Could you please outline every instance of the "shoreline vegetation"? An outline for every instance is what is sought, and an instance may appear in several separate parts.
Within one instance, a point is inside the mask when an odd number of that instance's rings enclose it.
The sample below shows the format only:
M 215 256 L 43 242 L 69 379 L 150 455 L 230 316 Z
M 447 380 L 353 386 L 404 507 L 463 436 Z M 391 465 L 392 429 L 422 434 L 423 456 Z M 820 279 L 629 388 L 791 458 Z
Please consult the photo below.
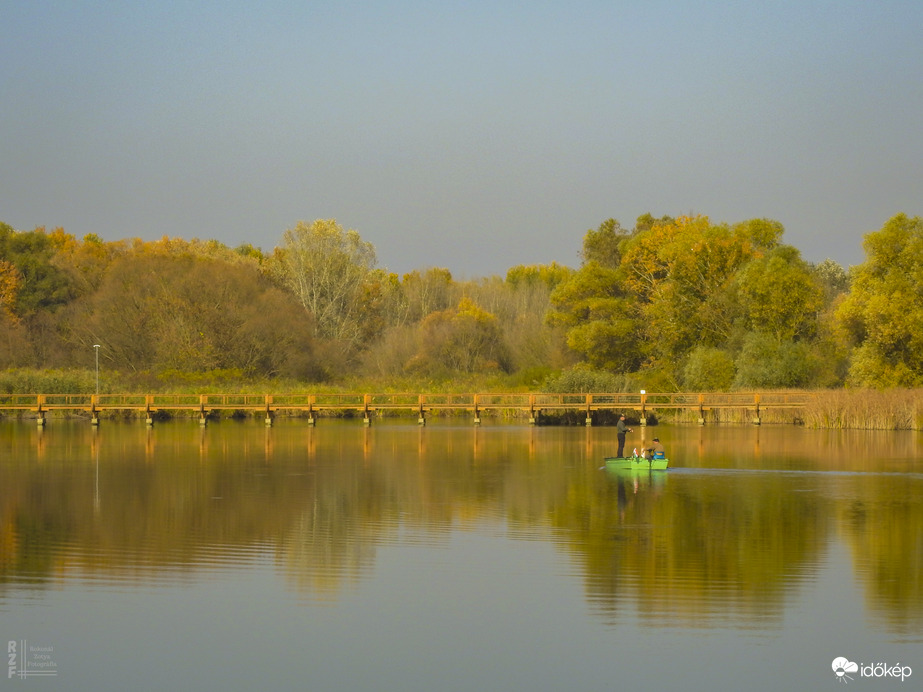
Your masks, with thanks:
M 923 390 L 923 304 L 913 298 L 923 293 L 923 218 L 897 214 L 865 239 L 866 262 L 846 269 L 829 259 L 814 265 L 782 241 L 783 225 L 768 218 L 714 223 L 706 216 L 660 217 L 643 214 L 630 229 L 611 218 L 586 231 L 575 269 L 558 263 L 512 266 L 505 276 L 458 279 L 445 268 L 430 267 L 400 275 L 378 267 L 375 247 L 331 218 L 297 222 L 270 253 L 248 244 L 233 249 L 213 240 L 170 238 L 107 242 L 92 234 L 78 240 L 62 228 L 19 231 L 0 221 L 0 395 L 74 395 L 80 400 L 6 402 L 42 416 L 48 407 L 67 405 L 94 415 L 107 403 L 90 400 L 91 392 L 110 395 L 110 408 L 135 405 L 114 396 L 184 396 L 187 400 L 140 400 L 147 415 L 161 408 L 194 408 L 201 418 L 215 408 L 236 406 L 240 400 L 187 399 L 191 395 L 259 396 L 457 394 L 570 394 L 611 393 L 623 395 L 605 402 L 567 399 L 568 414 L 543 416 L 548 423 L 585 425 L 587 413 L 603 404 L 630 405 L 636 393 L 725 393 L 724 400 L 636 401 L 660 421 L 794 423 L 818 428 L 923 429 L 918 392 Z M 445 400 L 438 406 L 459 405 L 477 414 L 478 401 Z M 656 404 L 690 405 L 694 411 L 659 409 Z M 543 408 L 528 399 L 525 414 L 532 418 Z M 360 406 L 365 420 L 374 407 L 365 399 Z M 777 399 L 784 392 L 799 393 L 802 399 Z M 510 398 L 510 419 L 522 405 Z M 261 409 L 271 417 L 273 404 L 265 399 Z M 608 410 L 592 414 L 604 426 Z M 809 391 L 811 403 L 795 413 Z
M 798 425 L 818 429 L 923 430 L 923 389 L 882 389 L 800 390 L 811 393 L 810 402 L 800 409 L 776 409 L 768 407 L 760 409 L 760 424 L 765 425 Z M 172 382 L 144 382 L 144 394 L 194 395 L 219 393 L 247 395 L 395 393 L 437 394 L 447 392 L 492 394 L 539 393 L 554 391 L 554 384 L 574 384 L 569 377 L 548 378 L 544 387 L 512 386 L 510 382 L 478 378 L 440 381 L 353 381 L 341 386 L 318 386 L 310 383 L 277 380 L 255 381 L 236 378 L 227 373 L 212 373 L 210 377 L 177 378 Z M 96 390 L 96 372 L 84 370 L 8 370 L 0 373 L 0 397 L 13 395 L 60 394 L 89 395 Z M 699 411 L 661 409 L 648 404 L 647 424 L 700 424 Z M 754 415 L 751 407 L 706 410 L 704 424 L 752 424 Z M 585 412 L 580 410 L 541 413 L 538 425 L 585 425 Z M 135 378 L 116 378 L 111 374 L 100 381 L 100 394 L 137 393 L 141 383 Z M 528 412 L 517 409 L 484 411 L 481 416 L 488 420 L 515 423 L 528 422 Z M 209 413 L 211 419 L 242 419 L 260 417 L 260 412 L 240 410 L 216 410 Z M 593 412 L 592 425 L 605 426 L 615 425 L 620 411 L 604 409 Z M 470 412 L 449 409 L 427 411 L 427 419 L 471 418 Z M 102 419 L 133 420 L 145 417 L 141 411 L 104 411 L 99 414 Z M 361 411 L 352 411 L 317 411 L 314 416 L 320 418 L 361 418 Z M 181 419 L 199 415 L 193 411 L 156 411 L 155 420 Z M 412 411 L 374 411 L 376 419 L 412 419 Z M 0 411 L 0 419 L 27 419 L 35 416 L 27 412 Z M 51 417 L 85 418 L 89 413 L 52 412 Z M 280 411 L 276 415 L 281 418 L 298 418 L 307 415 L 294 411 Z M 640 410 L 625 410 L 630 422 L 639 423 Z M 581 392 L 557 388 L 558 393 L 584 393 L 601 391 L 584 387 Z M 639 391 L 627 380 L 619 392 Z

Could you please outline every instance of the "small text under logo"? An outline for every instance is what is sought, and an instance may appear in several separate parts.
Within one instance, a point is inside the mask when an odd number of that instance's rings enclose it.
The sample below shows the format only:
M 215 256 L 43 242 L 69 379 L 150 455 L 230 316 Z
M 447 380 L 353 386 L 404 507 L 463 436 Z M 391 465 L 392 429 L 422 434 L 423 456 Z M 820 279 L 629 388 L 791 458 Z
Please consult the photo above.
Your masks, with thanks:
M 8 669 L 8 679 L 15 678 L 25 679 L 31 677 L 52 677 L 57 676 L 57 665 L 54 660 L 54 647 L 46 645 L 33 645 L 24 640 L 9 640 L 7 647 Z

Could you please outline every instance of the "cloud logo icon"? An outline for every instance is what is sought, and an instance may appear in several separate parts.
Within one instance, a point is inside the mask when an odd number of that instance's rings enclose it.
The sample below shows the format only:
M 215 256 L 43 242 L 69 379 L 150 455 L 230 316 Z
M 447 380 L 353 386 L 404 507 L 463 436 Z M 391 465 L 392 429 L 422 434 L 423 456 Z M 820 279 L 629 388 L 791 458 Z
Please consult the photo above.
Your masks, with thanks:
M 850 661 L 844 657 L 837 657 L 832 662 L 832 668 L 837 677 L 837 681 L 845 683 L 854 679 L 847 673 L 854 673 L 858 672 L 859 668 L 858 664 Z

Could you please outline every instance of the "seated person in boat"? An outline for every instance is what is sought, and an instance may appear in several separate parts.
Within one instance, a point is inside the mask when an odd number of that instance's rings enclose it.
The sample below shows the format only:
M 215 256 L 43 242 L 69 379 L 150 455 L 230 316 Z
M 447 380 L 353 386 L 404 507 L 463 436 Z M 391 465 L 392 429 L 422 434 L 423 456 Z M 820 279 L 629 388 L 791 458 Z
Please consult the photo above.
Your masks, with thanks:
M 665 453 L 665 449 L 659 438 L 655 437 L 652 442 L 651 446 L 646 449 L 644 456 L 648 459 L 662 459 L 666 458 Z

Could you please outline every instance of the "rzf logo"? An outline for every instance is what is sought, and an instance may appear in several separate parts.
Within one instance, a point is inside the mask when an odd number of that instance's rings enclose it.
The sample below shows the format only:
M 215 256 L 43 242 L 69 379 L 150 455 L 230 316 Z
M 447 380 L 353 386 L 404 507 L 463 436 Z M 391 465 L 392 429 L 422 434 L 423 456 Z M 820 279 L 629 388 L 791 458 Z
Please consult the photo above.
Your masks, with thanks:
M 17 662 L 17 656 L 16 641 L 10 640 L 8 643 L 8 678 L 12 678 L 16 674 Z

